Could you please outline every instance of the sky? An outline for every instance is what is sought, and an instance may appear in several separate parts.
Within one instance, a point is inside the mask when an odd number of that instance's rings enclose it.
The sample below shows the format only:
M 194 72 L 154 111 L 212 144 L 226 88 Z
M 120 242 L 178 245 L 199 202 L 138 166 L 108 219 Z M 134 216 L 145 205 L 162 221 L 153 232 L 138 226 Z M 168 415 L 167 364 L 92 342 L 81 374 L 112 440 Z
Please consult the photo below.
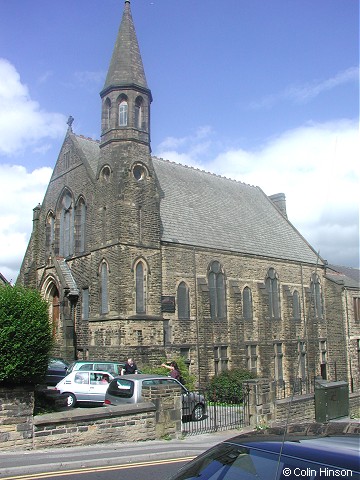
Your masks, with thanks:
M 318 253 L 331 264 L 359 268 L 359 1 L 354 0 L 131 0 L 131 9 L 148 84 L 153 96 L 151 111 L 151 147 L 154 155 L 258 186 L 268 195 L 283 192 L 286 196 L 288 218 Z M 68 116 L 74 116 L 74 133 L 100 139 L 100 98 L 123 10 L 124 0 L 0 0 L 0 182 L 2 207 L 0 213 L 0 272 L 10 281 L 15 282 L 31 234 L 33 208 L 42 201 L 65 135 Z

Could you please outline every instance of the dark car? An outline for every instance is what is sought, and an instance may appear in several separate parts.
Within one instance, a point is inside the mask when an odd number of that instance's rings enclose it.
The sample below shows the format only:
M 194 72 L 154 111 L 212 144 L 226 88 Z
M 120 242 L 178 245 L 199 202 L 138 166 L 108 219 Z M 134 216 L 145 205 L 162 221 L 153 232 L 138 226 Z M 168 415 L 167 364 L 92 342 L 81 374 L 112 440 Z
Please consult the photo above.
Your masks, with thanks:
M 288 437 L 283 443 L 281 435 L 255 435 L 241 435 L 226 441 L 210 449 L 186 465 L 167 480 L 192 480 L 196 479 L 207 480 L 282 480 L 330 478 L 339 477 L 359 480 L 360 476 L 359 457 L 359 435 L 347 435 L 315 437 L 310 436 L 302 437 L 298 436 Z
M 178 381 L 170 377 L 158 375 L 144 374 L 133 374 L 119 377 L 111 381 L 105 396 L 105 405 L 117 405 L 138 403 L 143 401 L 142 394 L 142 390 L 143 386 L 158 385 L 167 385 L 176 384 L 181 388 L 182 396 L 182 410 L 183 418 L 190 418 L 197 421 L 203 419 L 206 409 L 205 397 L 199 394 L 188 390 Z
M 68 362 L 60 358 L 50 358 L 48 365 L 47 373 L 45 379 L 46 385 L 51 386 L 56 386 L 58 382 L 60 382 L 67 374 L 67 370 L 69 366 Z

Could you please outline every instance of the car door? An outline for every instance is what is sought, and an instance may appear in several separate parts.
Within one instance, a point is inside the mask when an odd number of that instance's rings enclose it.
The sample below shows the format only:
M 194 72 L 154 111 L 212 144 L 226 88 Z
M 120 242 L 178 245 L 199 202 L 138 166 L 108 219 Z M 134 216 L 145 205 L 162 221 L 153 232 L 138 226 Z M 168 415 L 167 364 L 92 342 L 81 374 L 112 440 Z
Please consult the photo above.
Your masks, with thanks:
M 110 379 L 112 379 L 108 373 L 102 372 L 97 372 L 89 372 L 89 386 L 88 401 L 94 402 L 98 402 L 103 403 L 105 399 L 105 394 L 109 385 Z
M 78 371 L 74 373 L 74 377 L 73 392 L 75 394 L 78 401 L 88 401 L 88 400 L 90 393 L 89 376 L 89 372 L 83 371 Z

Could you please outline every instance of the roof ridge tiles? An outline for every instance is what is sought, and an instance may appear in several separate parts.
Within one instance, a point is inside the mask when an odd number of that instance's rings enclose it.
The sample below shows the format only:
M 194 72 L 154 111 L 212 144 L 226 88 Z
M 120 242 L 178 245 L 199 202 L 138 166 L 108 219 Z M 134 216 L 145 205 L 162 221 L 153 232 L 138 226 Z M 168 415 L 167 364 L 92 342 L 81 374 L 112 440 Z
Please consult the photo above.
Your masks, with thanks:
M 77 134 L 73 133 L 75 136 L 76 137 L 82 138 L 83 139 L 92 141 L 96 143 L 100 143 L 100 140 L 92 138 L 91 137 L 85 136 L 81 134 Z

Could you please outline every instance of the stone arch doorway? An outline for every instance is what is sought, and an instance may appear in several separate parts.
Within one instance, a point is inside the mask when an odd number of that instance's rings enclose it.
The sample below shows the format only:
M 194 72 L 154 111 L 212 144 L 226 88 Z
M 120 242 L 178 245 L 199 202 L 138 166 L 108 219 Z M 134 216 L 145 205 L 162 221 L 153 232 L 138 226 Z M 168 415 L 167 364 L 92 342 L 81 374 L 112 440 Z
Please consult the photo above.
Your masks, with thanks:
M 49 318 L 51 323 L 52 329 L 52 335 L 55 342 L 58 343 L 59 339 L 60 331 L 60 296 L 59 291 L 55 283 L 50 282 L 46 289 L 45 297 L 49 304 Z

